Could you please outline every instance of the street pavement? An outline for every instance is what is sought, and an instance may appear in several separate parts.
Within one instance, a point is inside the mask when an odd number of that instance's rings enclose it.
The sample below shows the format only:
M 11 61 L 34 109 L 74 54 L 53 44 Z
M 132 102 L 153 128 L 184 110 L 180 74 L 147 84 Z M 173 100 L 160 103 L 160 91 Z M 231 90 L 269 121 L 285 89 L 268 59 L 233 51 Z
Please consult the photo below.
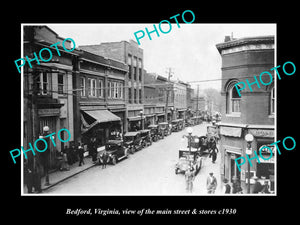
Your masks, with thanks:
M 198 195 L 207 195 L 206 182 L 209 172 L 213 172 L 217 179 L 218 183 L 216 194 L 220 194 L 221 187 L 220 172 L 220 154 L 219 152 L 216 162 L 212 163 L 210 158 L 204 156 L 202 167 L 194 181 L 193 193 L 187 193 L 185 187 L 185 179 L 183 174 L 175 175 L 175 165 L 178 160 L 178 149 L 187 147 L 187 138 L 182 138 L 182 136 L 187 134 L 185 129 L 179 132 L 175 132 L 161 140 L 155 142 L 150 146 L 139 151 L 132 155 L 127 159 L 122 160 L 115 165 L 109 165 L 104 169 L 100 166 L 94 166 L 55 185 L 45 190 L 40 194 L 79 195 L 189 195 L 193 194 Z M 206 134 L 206 128 L 209 123 L 205 123 L 193 127 L 193 135 L 201 136 Z

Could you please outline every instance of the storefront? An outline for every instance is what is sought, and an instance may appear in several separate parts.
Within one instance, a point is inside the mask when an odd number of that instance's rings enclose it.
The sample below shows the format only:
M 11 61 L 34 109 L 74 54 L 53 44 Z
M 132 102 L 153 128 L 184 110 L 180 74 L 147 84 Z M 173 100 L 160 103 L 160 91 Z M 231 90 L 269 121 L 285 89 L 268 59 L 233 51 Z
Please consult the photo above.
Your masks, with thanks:
M 81 110 L 81 124 L 82 142 L 86 144 L 90 143 L 92 139 L 96 139 L 96 144 L 99 148 L 105 146 L 106 142 L 112 137 L 110 136 L 120 133 L 121 127 L 121 121 L 120 117 L 119 117 L 107 110 Z
M 231 124 L 220 123 L 219 126 L 220 141 L 221 163 L 221 176 L 222 180 L 225 178 L 229 180 L 230 182 L 234 182 L 235 179 L 241 181 L 242 176 L 241 172 L 237 168 L 235 160 L 242 156 L 243 156 L 243 149 L 244 145 L 243 136 L 243 129 L 247 126 L 244 124 L 237 124 L 234 126 Z
M 275 179 L 274 181 L 275 173 L 275 157 L 276 152 L 274 146 L 270 145 L 270 144 L 274 142 L 274 131 L 273 126 L 269 126 L 260 128 L 255 127 L 253 125 L 249 125 L 249 133 L 251 133 L 255 138 L 253 147 L 256 149 L 258 154 L 260 163 L 256 162 L 256 171 L 255 176 L 258 177 L 258 181 L 263 185 L 264 183 L 268 183 L 269 187 L 269 191 L 275 191 Z M 270 147 L 268 148 L 264 148 L 265 146 Z M 269 150 L 270 148 L 272 151 L 271 153 Z M 261 150 L 261 156 L 259 153 Z

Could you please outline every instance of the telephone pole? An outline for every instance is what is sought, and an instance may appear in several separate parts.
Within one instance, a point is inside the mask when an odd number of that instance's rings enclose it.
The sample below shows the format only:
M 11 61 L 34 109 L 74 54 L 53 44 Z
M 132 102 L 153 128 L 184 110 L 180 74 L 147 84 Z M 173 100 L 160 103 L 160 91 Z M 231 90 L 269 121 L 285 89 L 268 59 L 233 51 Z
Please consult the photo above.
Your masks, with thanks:
M 169 67 L 167 72 L 168 74 L 168 78 L 166 92 L 166 99 L 165 114 L 165 122 L 167 122 L 168 114 L 168 102 L 169 98 L 170 84 L 170 79 L 172 75 L 172 71 L 170 67 Z

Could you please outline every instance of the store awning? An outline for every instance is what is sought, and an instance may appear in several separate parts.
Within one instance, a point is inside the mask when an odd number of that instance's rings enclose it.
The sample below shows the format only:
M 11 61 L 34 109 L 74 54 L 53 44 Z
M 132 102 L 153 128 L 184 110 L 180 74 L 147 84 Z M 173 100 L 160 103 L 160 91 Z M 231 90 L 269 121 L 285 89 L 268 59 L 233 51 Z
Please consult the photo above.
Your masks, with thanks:
M 83 111 L 95 119 L 99 123 L 110 122 L 117 121 L 121 121 L 120 117 L 119 117 L 107 110 L 95 110 L 91 111 Z
M 88 111 L 82 110 L 81 117 L 82 126 L 81 127 L 82 133 L 84 133 L 89 130 L 97 124 L 99 123 L 114 122 L 121 121 L 121 118 L 119 117 L 107 110 L 96 110 Z

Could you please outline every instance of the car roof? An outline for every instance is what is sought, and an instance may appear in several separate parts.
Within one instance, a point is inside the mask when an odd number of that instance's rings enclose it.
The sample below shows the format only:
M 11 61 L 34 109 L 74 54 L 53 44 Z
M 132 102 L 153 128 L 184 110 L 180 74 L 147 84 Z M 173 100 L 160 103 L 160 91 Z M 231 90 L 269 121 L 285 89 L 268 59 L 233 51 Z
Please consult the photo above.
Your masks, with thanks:
M 139 131 L 137 132 L 128 132 L 123 136 L 134 136 L 140 133 Z
M 109 140 L 108 139 L 107 144 L 120 144 L 124 141 L 120 140 Z
M 141 132 L 149 132 L 151 130 L 149 129 L 145 129 L 143 130 L 139 131 Z
M 151 125 L 147 126 L 151 128 L 154 127 L 158 127 L 158 125 L 153 124 Z
M 162 122 L 158 124 L 163 124 L 164 125 L 169 123 L 166 122 Z

